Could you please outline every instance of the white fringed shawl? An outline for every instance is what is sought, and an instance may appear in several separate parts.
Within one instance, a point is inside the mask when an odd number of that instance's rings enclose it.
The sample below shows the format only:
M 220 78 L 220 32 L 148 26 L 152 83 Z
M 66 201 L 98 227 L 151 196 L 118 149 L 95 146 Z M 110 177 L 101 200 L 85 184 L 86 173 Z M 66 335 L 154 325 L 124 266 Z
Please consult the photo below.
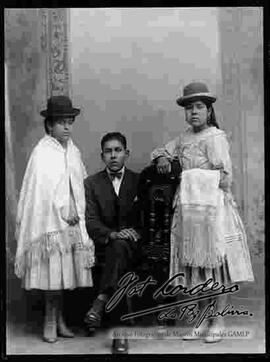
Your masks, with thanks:
M 180 260 L 183 265 L 187 265 L 195 267 L 208 267 L 213 268 L 220 264 L 224 255 L 224 250 L 220 254 L 219 239 L 220 241 L 218 226 L 218 216 L 220 207 L 219 203 L 220 195 L 219 183 L 220 179 L 220 172 L 215 170 L 192 169 L 183 171 L 181 178 L 180 198 L 181 210 L 180 220 L 178 221 L 181 226 L 182 240 L 180 247 Z
M 64 149 L 58 141 L 50 136 L 47 135 L 42 138 L 34 149 L 29 160 L 24 177 L 19 199 L 16 224 L 16 233 L 17 247 L 15 263 L 15 272 L 18 277 L 23 276 L 29 260 L 29 255 L 31 255 L 31 260 L 47 255 L 57 250 L 64 252 L 69 250 L 72 246 L 68 245 L 70 238 L 66 237 L 69 230 L 68 224 L 64 220 L 61 215 L 65 209 L 68 213 L 70 200 L 70 183 L 72 188 L 76 207 L 79 218 L 80 241 L 84 249 L 88 249 L 87 266 L 91 268 L 94 264 L 94 244 L 87 234 L 85 223 L 85 194 L 83 181 L 87 174 L 81 159 L 80 152 L 71 140 L 68 141 L 67 149 Z

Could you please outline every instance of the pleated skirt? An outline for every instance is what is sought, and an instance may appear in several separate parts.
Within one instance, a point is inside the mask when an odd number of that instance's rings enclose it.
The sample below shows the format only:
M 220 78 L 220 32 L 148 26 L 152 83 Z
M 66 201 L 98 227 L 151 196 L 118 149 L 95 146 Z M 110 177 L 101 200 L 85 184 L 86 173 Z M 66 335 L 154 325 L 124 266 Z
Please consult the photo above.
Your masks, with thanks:
M 56 249 L 50 256 L 38 258 L 35 263 L 31 263 L 26 269 L 25 275 L 22 280 L 22 287 L 27 290 L 33 289 L 48 290 L 54 290 L 73 289 L 79 287 L 93 287 L 92 273 L 91 268 L 87 267 L 86 262 L 88 255 L 88 251 L 82 247 L 80 240 L 74 242 L 74 236 L 70 250 L 64 252 Z

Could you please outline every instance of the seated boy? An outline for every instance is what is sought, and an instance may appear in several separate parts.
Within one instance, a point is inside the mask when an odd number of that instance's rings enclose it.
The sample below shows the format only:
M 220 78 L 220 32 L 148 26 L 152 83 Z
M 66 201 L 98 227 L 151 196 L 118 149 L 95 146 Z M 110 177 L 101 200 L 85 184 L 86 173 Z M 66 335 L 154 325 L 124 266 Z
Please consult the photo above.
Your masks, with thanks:
M 139 176 L 140 175 L 126 168 L 125 164 L 129 155 L 129 151 L 127 147 L 126 137 L 118 132 L 113 132 L 105 135 L 101 141 L 101 155 L 102 159 L 105 164 L 105 169 L 89 177 L 85 181 L 86 205 L 86 224 L 87 230 L 90 236 L 94 240 L 97 253 L 101 252 L 105 252 L 105 264 L 101 278 L 98 295 L 85 318 L 85 322 L 91 327 L 99 327 L 102 319 L 106 302 L 118 288 L 117 283 L 125 273 L 131 269 L 137 254 L 137 247 L 140 237 L 139 233 L 140 221 L 139 209 L 137 199 L 137 185 Z M 127 350 L 127 341 L 120 341 L 120 347 L 115 345 L 116 353 Z

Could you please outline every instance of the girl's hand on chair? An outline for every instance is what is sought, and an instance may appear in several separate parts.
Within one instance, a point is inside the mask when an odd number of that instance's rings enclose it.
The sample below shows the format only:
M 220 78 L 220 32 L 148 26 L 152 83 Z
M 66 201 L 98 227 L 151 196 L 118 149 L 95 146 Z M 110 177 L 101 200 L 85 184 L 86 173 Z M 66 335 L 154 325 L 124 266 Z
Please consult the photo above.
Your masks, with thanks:
M 169 160 L 164 156 L 162 156 L 157 159 L 156 164 L 157 172 L 160 174 L 166 174 L 171 172 L 171 164 Z

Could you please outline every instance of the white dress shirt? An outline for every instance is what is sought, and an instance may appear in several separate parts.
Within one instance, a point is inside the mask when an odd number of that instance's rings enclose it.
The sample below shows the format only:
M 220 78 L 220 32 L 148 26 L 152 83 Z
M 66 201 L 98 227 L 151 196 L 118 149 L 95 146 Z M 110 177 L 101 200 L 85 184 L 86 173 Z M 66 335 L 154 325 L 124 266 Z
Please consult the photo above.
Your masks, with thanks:
M 118 197 L 119 193 L 120 187 L 123 179 L 125 170 L 125 166 L 122 166 L 124 167 L 120 170 L 116 172 L 122 172 L 122 175 L 120 179 L 118 178 L 114 178 L 114 180 L 112 180 L 112 182 L 115 192 L 117 195 Z M 110 178 L 110 173 L 111 173 L 107 167 L 107 171 Z

